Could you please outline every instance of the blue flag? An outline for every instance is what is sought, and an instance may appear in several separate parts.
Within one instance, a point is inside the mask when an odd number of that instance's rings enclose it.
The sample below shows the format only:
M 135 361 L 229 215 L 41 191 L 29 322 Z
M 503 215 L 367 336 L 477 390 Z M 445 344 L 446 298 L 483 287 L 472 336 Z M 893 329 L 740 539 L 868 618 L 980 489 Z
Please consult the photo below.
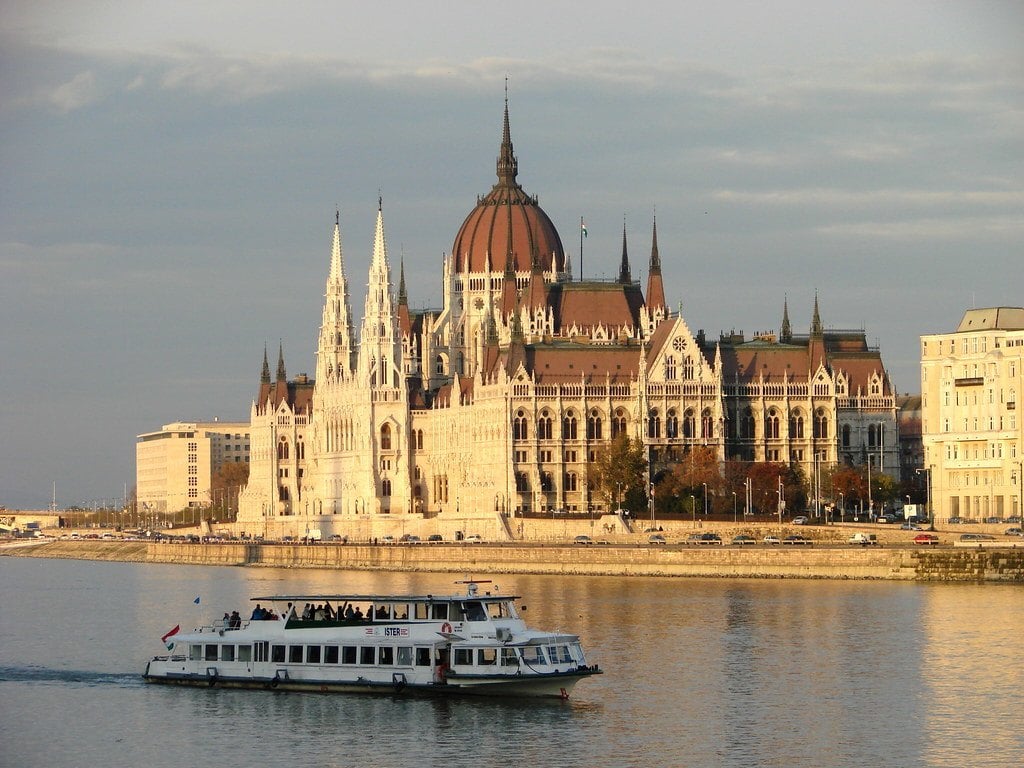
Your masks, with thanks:
M 199 603 L 200 605 L 200 596 L 197 596 L 194 600 L 193 602 L 198 605 Z

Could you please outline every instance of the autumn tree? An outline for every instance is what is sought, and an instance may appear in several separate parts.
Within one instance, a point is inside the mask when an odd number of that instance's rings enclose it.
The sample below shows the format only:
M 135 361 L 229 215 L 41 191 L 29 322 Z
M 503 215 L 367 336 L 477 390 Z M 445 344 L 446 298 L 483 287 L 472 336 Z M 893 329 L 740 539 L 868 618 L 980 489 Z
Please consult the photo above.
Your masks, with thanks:
M 620 432 L 607 447 L 599 451 L 592 468 L 591 476 L 594 482 L 595 490 L 605 498 L 610 508 L 614 508 L 616 504 L 626 504 L 625 508 L 635 513 L 644 509 L 647 501 L 645 478 L 647 463 L 642 441 L 630 439 L 627 434 Z
M 220 465 L 211 478 L 211 487 L 212 507 L 218 519 L 223 520 L 230 519 L 232 512 L 237 512 L 239 491 L 247 484 L 249 473 L 249 464 L 245 462 L 227 462 Z

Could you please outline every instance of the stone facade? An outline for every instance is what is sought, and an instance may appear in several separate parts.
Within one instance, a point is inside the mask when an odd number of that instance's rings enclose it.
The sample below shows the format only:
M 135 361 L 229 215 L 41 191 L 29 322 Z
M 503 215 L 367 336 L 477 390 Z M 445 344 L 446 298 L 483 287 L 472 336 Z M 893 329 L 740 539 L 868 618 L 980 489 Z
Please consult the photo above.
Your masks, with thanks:
M 934 516 L 941 521 L 951 518 L 979 521 L 991 518 L 1003 520 L 1020 517 L 1022 460 L 1024 456 L 1024 425 L 1017 409 L 1024 386 L 1024 308 L 996 307 L 967 310 L 955 332 L 921 336 L 922 431 Z
M 482 517 L 502 519 L 540 510 L 608 511 L 608 497 L 594 486 L 593 461 L 619 432 L 643 441 L 653 474 L 681 460 L 694 446 L 713 446 L 718 458 L 793 463 L 808 477 L 838 463 L 864 464 L 873 450 L 876 470 L 898 473 L 895 395 L 877 350 L 867 347 L 864 331 L 831 331 L 822 326 L 816 296 L 809 334 L 792 334 L 786 304 L 780 334 L 761 334 L 750 341 L 735 332 L 711 341 L 666 306 L 656 221 L 652 233 L 646 290 L 632 276 L 625 227 L 618 277 L 611 281 L 575 280 L 557 232 L 537 202 L 520 187 L 506 104 L 495 185 L 467 216 L 441 266 L 442 308 L 410 312 L 402 264 L 396 292 L 379 204 L 362 322 L 357 342 L 337 216 L 335 222 L 314 381 L 287 379 L 281 354 L 274 382 L 265 356 L 260 390 L 251 410 L 252 454 L 250 482 L 240 499 L 239 521 L 252 525 L 294 517 L 296 532 L 313 527 L 328 532 L 332 520 L 359 515 Z

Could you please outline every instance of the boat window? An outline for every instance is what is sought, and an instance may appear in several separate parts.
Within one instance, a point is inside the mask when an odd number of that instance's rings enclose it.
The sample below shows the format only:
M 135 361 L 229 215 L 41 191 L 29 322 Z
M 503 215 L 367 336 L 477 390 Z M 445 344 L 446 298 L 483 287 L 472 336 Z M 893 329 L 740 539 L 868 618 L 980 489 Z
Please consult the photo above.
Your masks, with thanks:
M 472 649 L 460 648 L 456 648 L 454 656 L 454 665 L 472 665 Z
M 510 618 L 511 614 L 509 608 L 509 604 L 506 602 L 490 602 L 486 604 L 488 613 L 492 619 L 505 618 Z
M 321 659 L 321 648 L 318 646 L 307 646 L 306 651 L 306 663 L 313 664 L 319 664 Z
M 409 608 L 408 604 L 395 604 L 393 607 L 393 618 L 396 620 L 407 620 L 409 615 L 408 608 Z
M 207 644 L 205 647 L 205 652 L 204 659 L 207 661 L 213 661 L 217 660 L 218 656 L 218 646 L 215 644 Z
M 418 647 L 415 649 L 416 655 L 416 666 L 431 666 L 431 648 Z
M 377 607 L 375 614 L 375 618 L 379 620 L 385 620 L 390 618 L 390 613 L 391 605 L 381 605 Z
M 289 648 L 289 663 L 302 663 L 303 657 L 303 651 L 304 647 L 300 645 L 291 645 Z
M 357 648 L 354 646 L 342 646 L 342 664 L 356 664 L 357 660 Z
M 397 648 L 397 664 L 400 666 L 412 666 L 413 651 L 412 647 L 401 646 Z
M 378 664 L 383 665 L 393 665 L 394 661 L 394 648 L 389 646 L 379 647 Z
M 530 646 L 522 648 L 522 657 L 525 662 L 532 665 L 542 665 L 546 664 L 546 661 L 543 649 L 539 646 Z
M 329 664 L 337 664 L 339 660 L 339 648 L 335 645 L 329 645 L 324 647 L 324 663 Z
M 265 662 L 268 660 L 269 646 L 269 642 L 265 641 L 261 641 L 254 644 L 255 654 L 255 662 Z
M 285 660 L 285 645 L 274 645 L 271 648 L 271 661 L 277 663 L 283 663 Z
M 497 658 L 497 649 L 493 648 L 482 648 L 478 650 L 478 665 L 492 665 L 496 664 Z
M 373 665 L 375 662 L 375 654 L 376 648 L 373 646 L 364 646 L 360 648 L 360 664 L 369 665 Z
M 414 618 L 417 620 L 425 620 L 430 618 L 430 605 L 426 603 L 416 603 L 414 606 Z
M 518 666 L 518 655 L 515 648 L 501 648 L 501 666 Z
M 572 662 L 572 658 L 569 652 L 568 646 L 562 645 L 558 646 L 548 646 L 548 651 L 552 664 Z
M 431 605 L 431 618 L 435 620 L 447 620 L 449 612 L 449 603 L 435 603 Z
M 190 644 L 189 649 L 189 659 L 195 661 L 202 659 L 202 646 L 199 644 Z
M 240 662 L 250 662 L 252 658 L 252 645 L 240 645 L 238 648 L 237 660 Z
M 221 648 L 221 661 L 235 661 L 235 645 L 222 645 Z
M 466 621 L 482 621 L 486 620 L 486 614 L 482 604 L 477 601 L 471 601 L 460 604 Z

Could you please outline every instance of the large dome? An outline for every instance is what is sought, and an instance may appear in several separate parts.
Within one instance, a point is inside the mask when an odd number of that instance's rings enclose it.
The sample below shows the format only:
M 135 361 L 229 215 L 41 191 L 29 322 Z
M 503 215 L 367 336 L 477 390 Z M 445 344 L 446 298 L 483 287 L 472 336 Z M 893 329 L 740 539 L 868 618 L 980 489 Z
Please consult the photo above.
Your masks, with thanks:
M 552 258 L 557 272 L 564 271 L 565 259 L 562 243 L 555 227 L 534 196 L 528 195 L 517 182 L 517 161 L 513 151 L 506 103 L 501 148 L 497 163 L 498 180 L 488 195 L 481 198 L 465 220 L 456 236 L 452 250 L 456 272 L 485 272 L 489 266 L 492 271 L 504 271 L 510 250 L 513 258 L 513 272 L 530 272 L 535 255 L 541 268 L 546 271 L 552 268 Z

